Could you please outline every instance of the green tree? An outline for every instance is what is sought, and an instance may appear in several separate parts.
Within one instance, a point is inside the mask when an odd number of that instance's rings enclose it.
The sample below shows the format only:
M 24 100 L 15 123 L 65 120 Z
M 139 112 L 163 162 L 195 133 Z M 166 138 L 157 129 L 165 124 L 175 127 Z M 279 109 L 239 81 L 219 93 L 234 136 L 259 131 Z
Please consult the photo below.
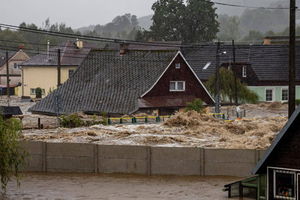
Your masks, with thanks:
M 252 30 L 250 31 L 249 32 L 247 36 L 246 36 L 242 39 L 243 41 L 252 42 L 254 43 L 260 41 L 262 42 L 264 37 L 264 34 L 258 31 Z
M 3 49 L 14 50 L 18 50 L 18 49 L 20 45 L 25 46 L 25 48 L 31 48 L 31 46 L 26 44 L 25 45 L 26 41 L 25 38 L 17 32 L 16 31 L 12 31 L 8 29 L 4 29 L 6 30 L 0 30 L 0 37 L 2 41 L 0 41 L 0 45 Z M 12 41 L 19 41 L 17 42 L 10 42 Z
M 197 99 L 193 100 L 194 101 L 188 103 L 185 109 L 185 111 L 191 111 L 193 110 L 199 113 L 203 112 L 204 107 L 203 105 L 203 101 L 202 103 L 201 99 Z
M 19 120 L 15 119 L 4 120 L 0 116 L 0 172 L 1 184 L 2 192 L 6 192 L 7 183 L 11 180 L 12 176 L 17 178 L 17 182 L 19 185 L 19 173 L 20 169 L 25 162 L 25 158 L 26 154 L 24 150 L 20 147 L 19 140 L 20 138 L 21 124 Z
M 183 0 L 158 0 L 153 4 L 152 9 L 155 12 L 152 18 L 153 22 L 152 26 L 150 28 L 150 34 L 148 35 L 151 39 L 159 41 L 182 41 L 186 43 L 192 43 L 206 41 L 210 41 L 215 38 L 218 31 L 218 27 L 217 16 L 213 7 L 213 3 L 209 1 L 195 0 L 187 0 L 185 5 Z
M 240 37 L 240 31 L 239 24 L 240 24 L 238 16 L 229 16 L 225 14 L 226 15 L 219 15 L 218 20 L 220 24 L 218 35 L 218 37 L 221 41 L 238 40 Z
M 220 69 L 220 94 L 223 100 L 227 100 L 231 103 L 233 102 L 235 95 L 235 79 L 233 71 L 223 67 L 221 68 Z M 247 85 L 243 83 L 237 78 L 237 84 L 238 98 L 239 102 L 246 103 L 255 103 L 259 100 L 257 94 L 247 88 Z M 206 83 L 206 85 L 211 94 L 216 95 L 215 84 L 215 75 L 212 75 Z
M 209 1 L 203 0 L 187 0 L 187 3 L 184 14 L 185 15 L 181 17 L 184 19 L 183 24 L 183 41 L 187 43 L 191 43 L 207 41 L 211 41 L 216 38 L 216 35 L 218 31 L 219 24 L 217 20 L 216 8 L 213 7 L 213 3 Z
M 185 6 L 183 2 L 183 0 L 158 0 L 152 5 L 152 9 L 154 12 L 154 14 L 152 18 L 153 23 L 151 27 L 150 28 L 151 32 L 151 36 L 154 40 L 175 41 L 180 41 L 184 38 L 182 37 L 183 29 L 183 17 L 185 13 Z
M 42 89 L 39 87 L 38 86 L 35 90 L 36 98 L 42 98 Z

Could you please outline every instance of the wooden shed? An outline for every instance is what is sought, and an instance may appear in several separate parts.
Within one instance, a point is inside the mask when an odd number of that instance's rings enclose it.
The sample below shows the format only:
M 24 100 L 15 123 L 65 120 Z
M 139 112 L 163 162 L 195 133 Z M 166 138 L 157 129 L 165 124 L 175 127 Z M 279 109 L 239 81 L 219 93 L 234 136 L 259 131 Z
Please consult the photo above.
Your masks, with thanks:
M 246 196 L 248 191 L 247 186 L 251 186 L 255 189 L 256 199 L 278 200 L 282 199 L 291 200 L 300 200 L 300 108 L 299 106 L 279 133 L 260 161 L 259 161 L 253 171 L 254 176 L 251 180 L 251 184 L 249 185 L 250 181 L 247 181 L 247 179 L 226 185 L 224 190 L 228 190 L 229 197 L 236 196 Z

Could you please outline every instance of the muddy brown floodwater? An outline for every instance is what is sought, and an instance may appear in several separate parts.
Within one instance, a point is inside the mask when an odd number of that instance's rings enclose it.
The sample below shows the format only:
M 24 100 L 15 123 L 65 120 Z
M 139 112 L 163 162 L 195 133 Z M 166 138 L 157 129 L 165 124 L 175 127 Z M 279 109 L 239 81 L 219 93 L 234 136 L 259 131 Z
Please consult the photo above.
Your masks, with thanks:
M 227 193 L 222 191 L 223 185 L 239 179 L 235 177 L 211 176 L 213 177 L 187 177 L 165 176 L 152 176 L 120 175 L 97 175 L 75 174 L 24 174 L 21 180 L 21 185 L 19 189 L 14 181 L 11 181 L 8 186 L 7 197 L 1 199 L 16 200 L 63 200 L 97 200 L 124 200 L 131 199 L 154 200 L 188 199 L 191 200 L 218 200 L 227 199 L 226 197 Z

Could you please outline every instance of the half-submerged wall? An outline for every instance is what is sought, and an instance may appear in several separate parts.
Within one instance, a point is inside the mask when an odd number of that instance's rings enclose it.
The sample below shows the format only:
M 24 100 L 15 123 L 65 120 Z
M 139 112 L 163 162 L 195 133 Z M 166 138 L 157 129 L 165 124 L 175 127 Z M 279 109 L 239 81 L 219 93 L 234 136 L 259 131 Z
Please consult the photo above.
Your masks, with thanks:
M 29 153 L 27 165 L 24 170 L 28 172 L 68 172 L 91 173 L 125 173 L 147 175 L 214 175 L 237 176 L 242 177 L 250 175 L 251 171 L 261 157 L 264 151 L 260 150 L 241 150 L 219 149 L 207 149 L 192 147 L 162 147 L 140 146 L 112 145 L 83 144 L 73 143 L 57 143 L 35 142 L 21 142 L 24 149 Z

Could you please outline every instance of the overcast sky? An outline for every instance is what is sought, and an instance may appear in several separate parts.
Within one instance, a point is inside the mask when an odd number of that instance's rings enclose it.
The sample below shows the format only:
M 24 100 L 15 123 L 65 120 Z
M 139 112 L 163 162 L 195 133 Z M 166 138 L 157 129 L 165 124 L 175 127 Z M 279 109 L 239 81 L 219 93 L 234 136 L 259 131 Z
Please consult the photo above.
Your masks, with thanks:
M 49 17 L 52 24 L 57 22 L 60 23 L 62 22 L 73 28 L 78 28 L 84 26 L 100 24 L 105 24 L 111 21 L 114 17 L 128 13 L 134 14 L 140 17 L 152 14 L 151 6 L 157 0 L 0 0 L 0 5 L 1 9 L 0 14 L 0 23 L 5 23 L 14 25 L 18 25 L 23 22 L 30 23 L 34 23 L 39 26 Z M 266 6 L 272 2 L 279 1 L 277 0 L 218 0 L 218 2 L 229 3 L 244 5 L 259 6 L 257 5 Z M 231 15 L 241 14 L 243 9 L 235 7 L 221 6 L 217 6 L 218 8 L 217 13 L 225 13 Z
M 73 28 L 78 28 L 84 26 L 99 24 L 105 24 L 111 21 L 114 17 L 128 13 L 134 14 L 139 17 L 152 14 L 151 6 L 155 0 L 0 0 L 1 4 L 0 19 L 0 23 L 4 23 L 18 25 L 23 22 L 30 23 L 34 23 L 41 26 L 45 19 L 49 17 L 51 23 L 59 22 L 63 22 L 72 27 Z

